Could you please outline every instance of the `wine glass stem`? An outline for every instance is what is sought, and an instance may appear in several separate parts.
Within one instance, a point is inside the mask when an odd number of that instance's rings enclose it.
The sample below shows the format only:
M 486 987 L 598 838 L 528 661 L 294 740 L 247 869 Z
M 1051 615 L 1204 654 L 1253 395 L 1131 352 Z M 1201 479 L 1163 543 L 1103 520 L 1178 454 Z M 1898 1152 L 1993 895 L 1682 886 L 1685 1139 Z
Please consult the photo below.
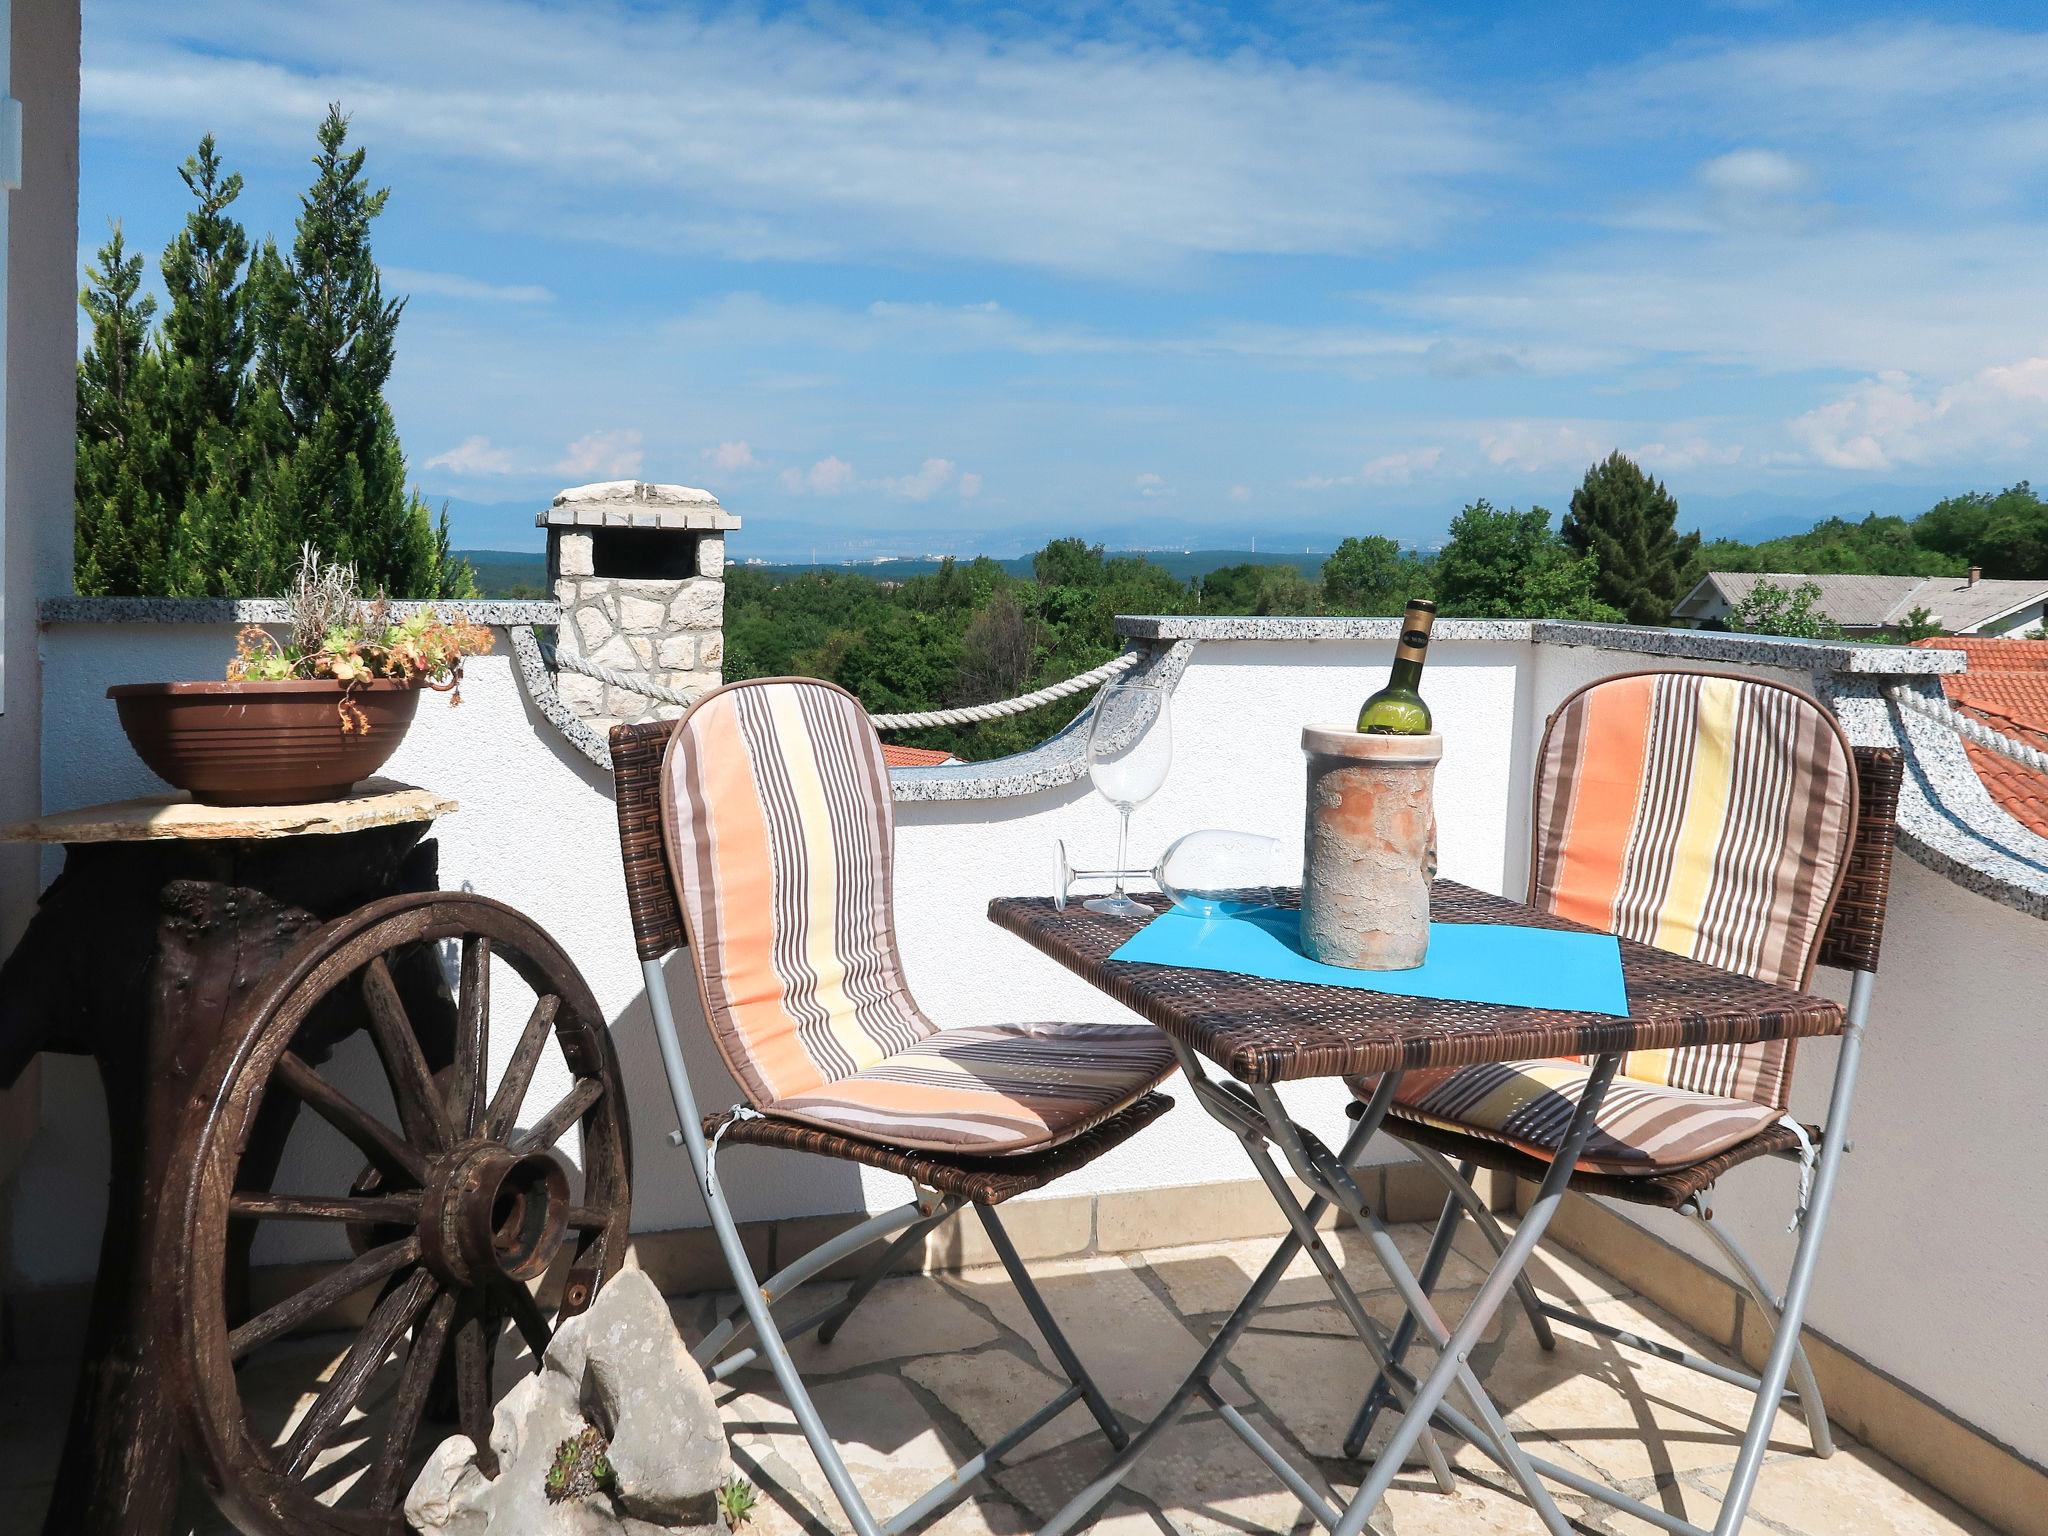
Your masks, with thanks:
M 1115 879 L 1115 894 L 1120 899 L 1125 899 L 1125 873 L 1128 863 L 1127 852 L 1128 832 L 1132 806 L 1126 803 L 1120 805 L 1120 827 Z

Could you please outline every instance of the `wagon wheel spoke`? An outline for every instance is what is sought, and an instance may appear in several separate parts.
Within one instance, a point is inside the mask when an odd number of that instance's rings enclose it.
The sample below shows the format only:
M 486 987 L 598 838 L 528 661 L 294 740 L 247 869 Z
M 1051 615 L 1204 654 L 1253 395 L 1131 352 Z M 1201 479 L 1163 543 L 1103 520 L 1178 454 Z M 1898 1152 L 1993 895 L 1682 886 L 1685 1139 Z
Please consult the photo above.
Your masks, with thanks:
M 605 1086 L 601 1079 L 592 1077 L 579 1080 L 575 1087 L 529 1128 L 514 1139 L 511 1144 L 514 1150 L 523 1153 L 552 1147 L 604 1094 Z
M 455 1337 L 455 1374 L 460 1428 L 477 1449 L 477 1465 L 488 1476 L 496 1477 L 498 1470 L 496 1455 L 490 1444 L 493 1417 L 489 1377 L 493 1329 L 487 1330 L 484 1316 L 478 1311 L 464 1321 Z
M 417 1185 L 426 1182 L 426 1161 L 382 1122 L 331 1085 L 294 1052 L 286 1051 L 278 1060 L 276 1070 L 287 1088 L 364 1152 L 387 1175 Z
M 338 1302 L 418 1261 L 421 1253 L 420 1239 L 415 1235 L 372 1249 L 308 1287 L 281 1301 L 232 1331 L 228 1337 L 230 1357 L 238 1360 L 253 1350 L 280 1337 Z
M 542 994 L 537 1000 L 512 1057 L 486 1112 L 484 1134 L 491 1139 L 503 1138 L 512 1127 L 530 1085 L 545 1045 L 552 1036 L 559 1007 L 559 998 L 553 994 Z
M 408 1468 L 410 1448 L 422 1418 L 440 1361 L 444 1355 L 460 1297 L 451 1290 L 437 1294 L 425 1318 L 415 1330 L 401 1379 L 391 1404 L 379 1452 L 371 1473 L 369 1495 L 372 1506 L 380 1510 L 396 1509 L 403 1492 L 402 1476 Z
M 351 1345 L 334 1376 L 311 1405 L 281 1451 L 288 1477 L 301 1479 L 359 1399 L 365 1386 L 386 1360 L 401 1334 L 421 1316 L 436 1293 L 437 1281 L 423 1269 L 389 1292 L 377 1305 L 363 1331 Z
M 378 955 L 365 967 L 361 984 L 374 1042 L 392 1089 L 403 1127 L 410 1140 L 435 1149 L 446 1146 L 450 1138 L 448 1121 L 418 1039 L 384 956 Z
M 609 1212 L 581 1205 L 571 1207 L 566 1216 L 566 1226 L 571 1230 L 589 1232 L 602 1232 L 610 1225 L 611 1217 Z
M 448 1109 L 458 1141 L 477 1133 L 482 1117 L 481 1101 L 489 1023 L 490 940 L 480 935 L 467 933 L 462 939 L 459 975 L 459 994 L 454 1063 Z
M 421 1196 L 415 1191 L 377 1197 L 332 1197 L 236 1191 L 229 1199 L 229 1215 L 242 1218 L 340 1222 L 362 1224 L 391 1224 L 416 1225 L 421 1216 Z
M 502 1293 L 508 1302 L 511 1315 L 533 1358 L 533 1368 L 537 1373 L 541 1368 L 553 1331 L 542 1309 L 525 1285 L 514 1283 L 504 1287 Z

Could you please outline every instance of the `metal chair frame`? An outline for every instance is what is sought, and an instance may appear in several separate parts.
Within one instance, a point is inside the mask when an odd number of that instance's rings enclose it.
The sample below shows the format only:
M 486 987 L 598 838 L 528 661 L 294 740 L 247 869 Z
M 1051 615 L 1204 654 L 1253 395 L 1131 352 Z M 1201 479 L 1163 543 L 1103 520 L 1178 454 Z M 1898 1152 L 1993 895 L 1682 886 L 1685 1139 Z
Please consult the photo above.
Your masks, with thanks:
M 647 1001 L 679 1125 L 668 1139 L 686 1153 L 738 1299 L 691 1353 L 710 1379 L 722 1382 L 754 1362 L 765 1360 L 856 1536 L 898 1536 L 966 1495 L 975 1480 L 1075 1402 L 1084 1404 L 1112 1447 L 1121 1451 L 1129 1438 L 1124 1426 L 1078 1358 L 1027 1270 L 990 1200 L 927 1188 L 912 1178 L 912 1198 L 817 1246 L 763 1281 L 750 1261 L 719 1175 L 718 1132 L 708 1135 L 685 1060 L 662 961 L 691 944 L 669 878 L 659 831 L 659 758 L 675 722 L 616 727 L 611 735 L 628 897 Z M 972 1207 L 1035 1326 L 1067 1379 L 1065 1389 L 893 1516 L 879 1520 L 859 1491 L 820 1416 L 790 1352 L 789 1342 L 813 1332 L 827 1345 L 853 1312 L 914 1245 Z M 843 1297 L 786 1325 L 772 1315 L 804 1282 L 870 1248 L 880 1248 Z M 736 1106 L 727 1125 L 759 1114 L 749 1106 Z
M 1835 1448 L 1823 1399 L 1800 1335 L 1843 1156 L 1850 1150 L 1850 1118 L 1875 980 L 1877 952 L 1890 869 L 1892 819 L 1903 765 L 1895 752 L 1855 748 L 1860 797 L 1851 868 L 1863 887 L 1856 933 L 1840 938 L 1834 930 L 1844 913 L 1838 908 L 1820 945 L 1819 959 L 1850 972 L 1850 992 L 1825 1122 L 1818 1137 L 1812 1186 L 1799 1222 L 1799 1236 L 1783 1295 L 1774 1295 L 1760 1266 L 1714 1216 L 1703 1189 L 1674 1208 L 1700 1226 L 1726 1258 L 1744 1292 L 1758 1304 L 1772 1332 L 1772 1342 L 1760 1374 L 1755 1375 L 1627 1331 L 1540 1298 L 1523 1276 L 1517 1290 L 1540 1348 L 1555 1348 L 1551 1323 L 1563 1324 L 1740 1387 L 1756 1397 L 1713 1532 L 1553 1461 L 1527 1456 L 1527 1465 L 1568 1489 L 1625 1511 L 1676 1536 L 1736 1536 L 1746 1517 L 1772 1427 L 1782 1406 L 1800 1407 L 1816 1458 L 1831 1457 Z M 1474 1162 L 1454 1163 L 1439 1150 L 1409 1142 L 1408 1149 L 1446 1185 L 1447 1194 L 1418 1278 L 1425 1295 L 1433 1290 L 1462 1220 L 1467 1216 L 1498 1256 L 1527 1229 L 1534 1207 L 1510 1238 L 1472 1184 Z M 1379 1413 L 1387 1406 L 1417 1328 L 1413 1312 L 1400 1323 L 1389 1346 L 1390 1362 L 1375 1379 L 1342 1447 L 1347 1458 L 1359 1457 Z M 1546 1191 L 1557 1166 L 1571 1168 L 1576 1159 L 1561 1152 L 1542 1182 Z M 1465 1436 L 1490 1455 L 1486 1439 Z

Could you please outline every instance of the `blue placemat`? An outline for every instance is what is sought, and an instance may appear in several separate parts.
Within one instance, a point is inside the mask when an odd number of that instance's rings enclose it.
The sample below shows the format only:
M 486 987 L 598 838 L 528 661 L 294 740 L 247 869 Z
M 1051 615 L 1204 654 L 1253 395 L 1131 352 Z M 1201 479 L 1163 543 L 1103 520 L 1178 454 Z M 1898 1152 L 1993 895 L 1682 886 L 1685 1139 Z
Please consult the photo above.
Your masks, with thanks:
M 1352 988 L 1396 995 L 1627 1016 L 1628 1007 L 1617 941 L 1613 936 L 1494 924 L 1431 924 L 1431 941 L 1424 965 L 1405 971 L 1363 971 L 1321 964 L 1301 952 L 1296 910 L 1257 908 L 1225 916 L 1201 919 L 1172 908 L 1156 917 L 1109 956 L 1111 960 L 1174 966 Z

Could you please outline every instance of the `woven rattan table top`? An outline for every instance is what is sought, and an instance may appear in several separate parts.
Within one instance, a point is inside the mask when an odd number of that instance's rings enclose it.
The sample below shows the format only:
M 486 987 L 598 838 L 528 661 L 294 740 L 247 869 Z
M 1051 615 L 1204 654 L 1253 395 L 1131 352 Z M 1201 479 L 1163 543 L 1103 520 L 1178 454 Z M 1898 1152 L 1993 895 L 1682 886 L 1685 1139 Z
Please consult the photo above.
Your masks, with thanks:
M 1261 1083 L 1516 1059 L 1695 1046 L 1838 1034 L 1843 1028 L 1842 1009 L 1825 998 L 1752 979 L 1626 940 L 1619 945 L 1631 1015 L 1626 1017 L 1427 999 L 1108 959 L 1140 924 L 1135 920 L 1090 913 L 1076 904 L 1057 912 L 1049 898 L 996 898 L 988 916 L 1244 1082 Z M 1439 879 L 1433 890 L 1432 915 L 1439 922 L 1499 922 L 1581 932 L 1581 926 L 1509 900 Z M 1272 892 L 1278 905 L 1297 906 L 1299 892 Z

